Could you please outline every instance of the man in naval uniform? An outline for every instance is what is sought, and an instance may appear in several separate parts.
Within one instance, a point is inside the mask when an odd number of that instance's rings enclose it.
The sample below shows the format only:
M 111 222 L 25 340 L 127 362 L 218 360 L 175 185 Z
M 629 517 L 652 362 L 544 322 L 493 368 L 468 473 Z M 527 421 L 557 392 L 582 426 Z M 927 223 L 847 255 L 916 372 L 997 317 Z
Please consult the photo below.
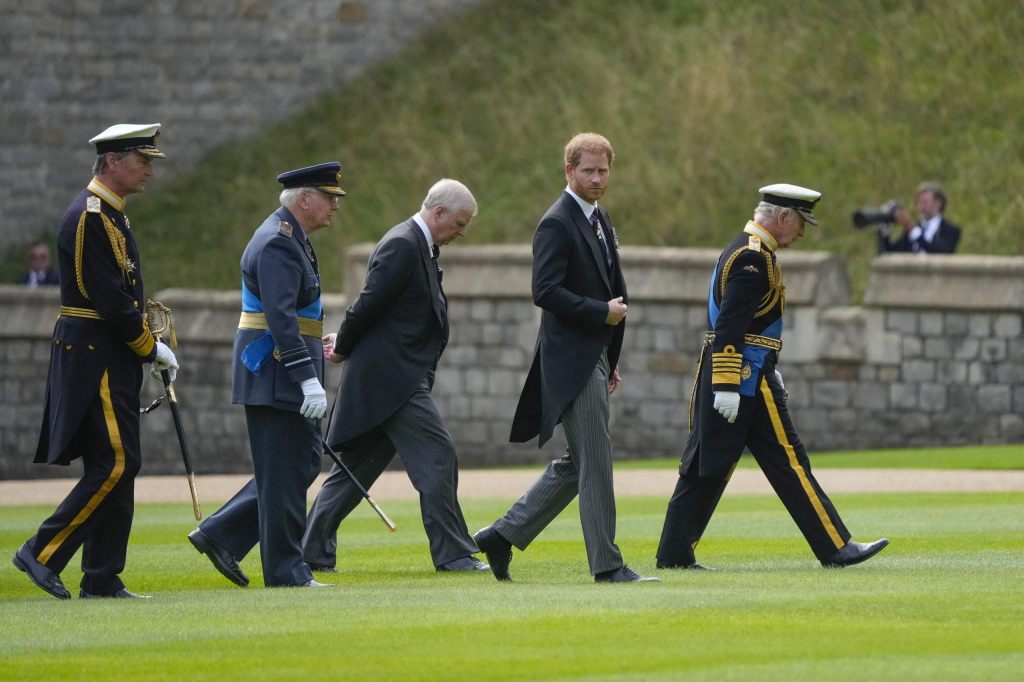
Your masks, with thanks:
M 869 544 L 851 541 L 851 535 L 811 471 L 808 456 L 797 435 L 786 405 L 786 391 L 776 366 L 781 340 L 785 302 L 783 280 L 775 251 L 790 246 L 804 235 L 805 223 L 818 224 L 813 212 L 821 193 L 786 183 L 761 187 L 762 199 L 755 209 L 753 218 L 723 251 L 713 271 L 708 299 L 708 331 L 702 351 L 690 407 L 690 435 L 682 457 L 677 485 L 669 503 L 657 556 L 658 568 L 703 569 L 693 553 L 745 447 L 749 449 L 821 563 L 827 567 L 841 567 L 862 562 L 883 549 L 889 543 L 885 538 Z
M 154 173 L 151 160 L 166 157 L 157 147 L 160 124 L 116 124 L 90 140 L 97 150 L 93 179 L 71 204 L 59 223 L 57 237 L 61 292 L 61 310 L 54 329 L 42 427 L 34 462 L 63 465 L 82 457 L 83 476 L 52 514 L 13 556 L 13 564 L 46 592 L 62 600 L 72 597 L 58 576 L 78 549 L 82 547 L 80 597 L 140 597 L 126 589 L 119 575 L 123 571 L 134 508 L 134 480 L 141 466 L 139 394 L 145 363 L 153 363 L 154 374 L 166 368 L 174 379 L 178 365 L 171 350 L 152 336 L 143 315 L 145 298 L 139 252 L 124 209 L 127 195 L 143 192 Z
M 318 262 L 308 236 L 329 225 L 345 192 L 339 187 L 341 163 L 330 162 L 283 173 L 277 178 L 284 188 L 280 196 L 281 206 L 256 230 L 241 258 L 242 312 L 234 344 L 233 403 L 244 405 L 255 476 L 230 500 L 187 536 L 227 579 L 244 588 L 249 582 L 237 563 L 259 542 L 265 586 L 325 587 L 313 578 L 310 567 L 302 559 L 301 542 L 305 521 L 307 489 L 320 471 L 322 454 L 321 421 L 328 407 L 323 382 L 323 318 Z

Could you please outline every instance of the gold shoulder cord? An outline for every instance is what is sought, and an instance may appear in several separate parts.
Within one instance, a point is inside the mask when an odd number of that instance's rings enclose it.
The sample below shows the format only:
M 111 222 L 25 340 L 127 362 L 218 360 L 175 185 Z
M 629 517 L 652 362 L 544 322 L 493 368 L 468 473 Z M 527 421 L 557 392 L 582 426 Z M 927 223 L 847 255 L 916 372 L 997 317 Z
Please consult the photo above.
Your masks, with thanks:
M 126 249 L 126 241 L 123 234 L 117 228 L 111 219 L 105 214 L 101 213 L 103 224 L 109 240 L 118 266 L 122 273 L 127 274 L 128 271 Z
M 755 313 L 755 318 L 764 316 L 774 308 L 776 304 L 781 302 L 781 307 L 784 312 L 785 302 L 784 286 L 782 280 L 782 272 L 775 259 L 774 254 L 765 257 L 769 282 L 769 290 L 761 300 L 759 308 Z
M 775 262 L 774 255 L 765 255 L 766 270 L 769 282 L 769 290 L 761 300 L 758 309 L 755 313 L 754 318 L 765 316 L 781 299 L 783 308 L 785 300 L 781 269 Z M 720 286 L 720 296 L 724 297 L 728 277 L 735 259 L 743 252 L 748 250 L 746 245 L 735 250 L 728 258 L 723 268 Z
M 733 263 L 740 254 L 747 250 L 746 245 L 735 250 L 727 259 L 723 267 L 720 285 L 720 296 L 723 297 L 725 292 L 727 280 Z
M 123 235 L 113 222 L 106 214 L 100 213 L 103 225 L 111 246 L 118 267 L 124 274 L 128 274 L 128 260 L 126 252 L 126 241 Z M 77 284 L 84 298 L 91 300 L 85 288 L 83 272 L 83 254 L 84 248 L 85 226 L 88 211 L 82 213 L 77 226 L 75 244 L 75 270 Z
M 75 268 L 76 280 L 81 293 L 86 300 L 91 300 L 87 292 L 85 287 L 82 267 L 84 238 L 84 231 L 87 212 L 83 211 L 78 223 L 76 231 L 75 248 Z

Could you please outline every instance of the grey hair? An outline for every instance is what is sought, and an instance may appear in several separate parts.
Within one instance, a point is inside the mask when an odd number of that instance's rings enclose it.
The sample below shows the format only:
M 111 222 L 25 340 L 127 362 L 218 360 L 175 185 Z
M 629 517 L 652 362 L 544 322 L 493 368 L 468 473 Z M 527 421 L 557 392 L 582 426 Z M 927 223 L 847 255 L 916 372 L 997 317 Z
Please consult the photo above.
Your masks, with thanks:
M 763 201 L 761 201 L 754 210 L 753 218 L 754 222 L 762 225 L 766 222 L 777 218 L 784 211 L 796 212 L 796 209 L 780 206 Z
M 469 189 L 462 183 L 456 180 L 446 178 L 438 181 L 429 190 L 422 204 L 422 208 L 429 210 L 441 206 L 449 213 L 455 213 L 468 210 L 474 217 L 478 211 L 477 203 Z
M 93 166 L 93 175 L 96 176 L 102 173 L 108 168 L 107 157 L 107 153 L 105 153 L 97 156 Z M 115 152 L 117 161 L 133 153 L 130 149 L 129 151 Z
M 279 199 L 281 205 L 285 207 L 290 208 L 296 204 L 303 194 L 310 194 L 316 190 L 314 188 L 306 187 L 297 187 L 295 188 L 289 188 L 282 190 Z

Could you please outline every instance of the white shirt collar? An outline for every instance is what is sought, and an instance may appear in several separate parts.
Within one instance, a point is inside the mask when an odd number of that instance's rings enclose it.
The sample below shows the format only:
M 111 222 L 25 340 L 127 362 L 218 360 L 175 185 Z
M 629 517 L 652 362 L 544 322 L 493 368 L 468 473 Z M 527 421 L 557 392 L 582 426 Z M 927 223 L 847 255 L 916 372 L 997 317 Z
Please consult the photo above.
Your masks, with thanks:
M 419 213 L 415 213 L 412 217 L 414 221 L 420 228 L 426 238 L 428 249 L 429 251 L 434 245 L 434 240 L 428 226 Z
M 941 224 L 942 218 L 941 214 L 937 214 L 927 221 L 922 221 L 922 228 L 925 241 L 931 243 L 933 240 Z
M 942 218 L 942 214 L 938 214 L 930 219 L 923 219 L 909 231 L 908 238 L 911 242 L 916 241 L 923 236 L 924 240 L 929 243 L 932 242 L 941 224 Z
M 596 209 L 597 205 L 589 203 L 580 197 L 567 185 L 565 191 L 577 202 L 587 219 L 590 220 L 591 216 Z

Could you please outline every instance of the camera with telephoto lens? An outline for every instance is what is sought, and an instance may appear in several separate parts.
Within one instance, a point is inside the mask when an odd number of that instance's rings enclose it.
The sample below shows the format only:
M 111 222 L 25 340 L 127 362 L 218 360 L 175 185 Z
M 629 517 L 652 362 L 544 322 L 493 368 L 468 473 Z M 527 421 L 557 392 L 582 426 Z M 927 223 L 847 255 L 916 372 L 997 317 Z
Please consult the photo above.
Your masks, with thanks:
M 852 215 L 852 220 L 855 228 L 862 229 L 871 225 L 880 224 L 890 224 L 896 222 L 896 214 L 901 207 L 899 203 L 895 201 L 889 201 L 878 207 L 867 207 L 856 210 Z

